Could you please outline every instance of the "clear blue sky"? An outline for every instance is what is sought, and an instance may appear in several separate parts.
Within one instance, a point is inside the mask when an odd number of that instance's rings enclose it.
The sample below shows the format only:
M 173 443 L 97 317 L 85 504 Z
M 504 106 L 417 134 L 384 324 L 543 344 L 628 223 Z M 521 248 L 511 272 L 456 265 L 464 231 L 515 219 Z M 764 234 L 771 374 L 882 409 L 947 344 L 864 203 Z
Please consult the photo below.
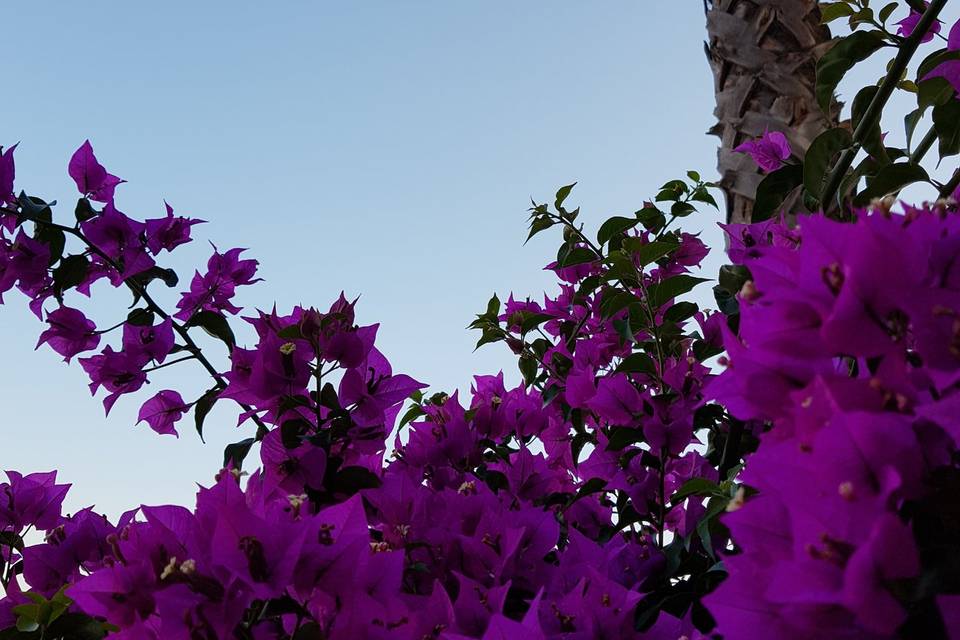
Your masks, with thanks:
M 274 3 L 228 2 L 126 2 L 46 3 L 10 0 L 4 5 L 6 58 L 0 144 L 22 143 L 17 152 L 18 186 L 61 203 L 59 214 L 70 217 L 76 195 L 65 169 L 70 153 L 88 136 L 105 166 L 130 182 L 119 189 L 119 208 L 138 217 L 160 215 L 164 198 L 183 214 L 209 220 L 195 233 L 224 249 L 240 245 L 261 261 L 265 282 L 241 294 L 242 303 L 254 306 L 328 305 L 341 291 L 361 296 L 360 321 L 382 323 L 379 344 L 397 368 L 440 389 L 467 388 L 472 374 L 504 371 L 516 382 L 514 360 L 496 345 L 473 353 L 474 334 L 463 329 L 492 293 L 540 296 L 553 283 L 541 268 L 555 251 L 557 238 L 548 234 L 522 247 L 528 199 L 546 200 L 559 185 L 579 180 L 574 196 L 589 227 L 610 215 L 632 211 L 662 183 L 694 168 L 712 177 L 717 139 L 703 135 L 713 121 L 712 78 L 703 53 L 703 15 L 700 1 L 659 0 L 592 2 L 529 0 Z M 179 441 L 133 425 L 139 403 L 125 397 L 106 421 L 79 365 L 64 366 L 50 349 L 31 350 L 41 327 L 16 293 L 0 311 L 4 354 L 0 375 L 4 412 L 0 467 L 27 471 L 57 468 L 73 486 L 68 509 L 95 503 L 110 514 L 144 503 L 191 503 L 196 482 L 209 483 L 225 443 L 250 435 L 233 427 L 232 412 L 215 410 L 207 424 L 208 444 L 202 445 L 186 421 Z M 149 393 L 172 385 L 201 391 L 207 381 L 188 365 L 158 373 Z M 119 321 L 127 296 L 108 294 L 86 307 L 103 327 Z M 172 264 L 185 281 L 210 250 L 200 241 L 180 251 Z M 716 213 L 707 212 L 686 226 L 720 247 Z

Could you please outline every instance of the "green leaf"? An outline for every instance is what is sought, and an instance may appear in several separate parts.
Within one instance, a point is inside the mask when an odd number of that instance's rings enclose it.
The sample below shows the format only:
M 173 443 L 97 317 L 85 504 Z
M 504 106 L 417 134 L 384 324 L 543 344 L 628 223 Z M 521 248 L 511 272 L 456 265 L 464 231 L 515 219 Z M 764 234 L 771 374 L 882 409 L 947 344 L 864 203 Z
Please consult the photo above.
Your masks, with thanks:
M 320 624 L 312 620 L 310 620 L 300 625 L 296 630 L 291 640 L 321 640 L 326 636 L 326 632 L 321 628 Z
M 856 132 L 870 104 L 880 88 L 874 84 L 860 90 L 855 97 L 852 106 L 851 118 L 852 128 Z M 888 162 L 887 154 L 883 144 L 880 122 L 878 121 L 864 134 L 862 139 L 857 141 L 862 144 L 863 148 L 872 156 L 883 162 Z
M 312 425 L 304 419 L 300 418 L 295 418 L 282 421 L 280 428 L 281 441 L 285 449 L 295 449 L 303 444 L 304 437 L 308 432 L 312 430 Z
M 881 24 L 885 24 L 892 14 L 898 7 L 898 2 L 890 2 L 881 9 L 878 14 L 878 19 Z
M 662 189 L 657 195 L 655 199 L 656 202 L 667 202 L 671 201 L 674 202 L 680 199 L 682 194 L 678 191 L 673 189 Z
M 519 368 L 525 383 L 528 385 L 532 384 L 536 378 L 539 371 L 539 363 L 536 358 L 525 352 L 520 357 L 518 363 Z
M 46 631 L 47 637 L 56 638 L 62 638 L 66 640 L 100 640 L 107 635 L 109 625 L 81 613 L 63 613 Z M 115 627 L 109 630 L 118 631 Z
M 238 470 L 242 469 L 243 462 L 256 440 L 255 438 L 249 438 L 227 445 L 224 450 L 223 468 L 226 468 L 231 462 L 233 468 Z
M 501 303 L 495 292 L 488 302 L 486 309 L 486 315 L 491 318 L 496 319 L 499 315 Z
M 791 192 L 803 183 L 803 165 L 786 165 L 766 175 L 758 186 L 751 219 L 754 223 L 770 219 L 774 214 L 779 213 L 779 209 Z
M 720 285 L 713 286 L 713 291 L 718 310 L 727 316 L 735 316 L 739 314 L 739 303 L 735 296 L 735 293 Z
M 851 27 L 863 23 L 871 23 L 874 19 L 874 13 L 872 9 L 868 8 L 864 8 L 851 16 L 849 20 L 849 24 Z
M 335 413 L 341 413 L 343 412 L 336 389 L 332 383 L 328 382 L 323 385 L 323 386 L 320 392 L 319 399 L 319 404 Z
M 606 479 L 594 477 L 584 483 L 567 505 L 568 507 L 575 502 L 585 496 L 602 491 L 608 483 Z
M 634 261 L 643 267 L 654 262 L 668 254 L 680 246 L 676 241 L 660 240 L 644 243 L 638 237 L 636 242 L 632 242 L 625 243 L 624 248 L 629 251 Z
M 520 324 L 521 333 L 524 334 L 534 329 L 545 322 L 556 318 L 552 314 L 520 312 L 524 314 Z
M 601 226 L 597 233 L 598 244 L 602 246 L 615 236 L 620 234 L 636 226 L 640 221 L 636 218 L 630 218 L 619 216 L 614 216 L 605 221 Z
M 157 266 L 155 266 L 130 278 L 146 289 L 147 285 L 155 279 L 160 279 L 167 287 L 172 288 L 177 286 L 179 282 L 179 278 L 174 270 Z
M 626 317 L 612 321 L 612 325 L 617 334 L 625 345 L 633 344 L 635 341 L 634 333 L 631 329 L 631 321 L 629 313 Z
M 77 286 L 85 280 L 89 271 L 89 262 L 85 255 L 71 255 L 63 258 L 58 266 L 54 269 L 52 273 L 54 284 L 54 288 L 58 295 L 69 289 Z
M 29 196 L 22 190 L 17 198 L 22 212 L 34 220 L 34 239 L 48 245 L 50 253 L 49 265 L 53 265 L 62 258 L 66 240 L 64 232 L 45 223 L 52 223 L 53 215 L 51 207 L 56 204 L 56 201 L 48 203 L 37 197 Z
M 0 545 L 11 547 L 21 553 L 24 549 L 24 542 L 21 536 L 12 531 L 0 531 Z
M 746 266 L 742 265 L 727 264 L 720 267 L 718 279 L 719 285 L 734 294 L 739 292 L 747 281 L 752 279 L 752 274 Z
M 152 326 L 154 322 L 155 316 L 154 312 L 151 310 L 143 308 L 136 308 L 128 313 L 126 321 L 129 324 L 136 326 Z
M 718 204 L 713 196 L 704 188 L 697 188 L 691 196 L 692 200 L 709 204 L 718 210 L 719 208 Z
M 653 360 L 648 354 L 641 352 L 635 352 L 623 359 L 616 369 L 617 372 L 625 372 L 630 373 L 634 372 L 651 374 L 656 371 L 656 366 Z
M 960 59 L 960 51 L 952 51 L 948 49 L 940 49 L 930 54 L 918 65 L 917 72 L 918 84 L 920 84 L 920 79 L 924 78 L 932 71 L 941 64 L 948 61 Z
M 214 387 L 203 394 L 196 402 L 194 406 L 194 413 L 196 429 L 203 442 L 203 427 L 204 421 L 218 399 L 221 389 L 218 387 Z
M 643 430 L 632 427 L 617 427 L 612 429 L 608 439 L 607 451 L 620 451 L 630 445 L 643 441 Z
M 277 333 L 278 338 L 279 337 L 287 340 L 304 339 L 300 326 L 295 324 L 281 328 Z
M 586 444 L 594 442 L 593 436 L 589 433 L 585 432 L 575 434 L 571 441 L 571 457 L 575 464 L 579 463 L 579 458 L 582 451 Z
M 926 171 L 918 165 L 906 163 L 900 163 L 887 165 L 870 181 L 866 189 L 855 197 L 855 203 L 862 205 L 867 204 L 873 200 L 898 191 L 910 184 L 922 181 L 927 181 L 929 177 Z
M 494 493 L 499 493 L 500 490 L 509 488 L 509 478 L 502 472 L 494 470 L 488 470 L 483 473 L 483 480 Z
M 80 198 L 75 208 L 75 215 L 77 222 L 81 223 L 92 218 L 99 213 L 95 210 L 94 210 L 90 201 L 85 198 Z
M 575 182 L 573 183 L 562 187 L 556 192 L 555 203 L 555 207 L 558 211 L 561 209 L 564 202 L 571 192 L 574 187 L 577 183 Z
M 904 122 L 907 144 L 907 149 L 912 149 L 912 140 L 917 126 L 922 118 L 924 110 L 919 108 L 905 115 Z
M 705 496 L 710 495 L 721 495 L 719 485 L 715 482 L 705 478 L 692 478 L 684 483 L 670 498 L 671 503 L 676 504 L 690 496 L 695 495 Z
M 820 5 L 822 18 L 820 23 L 826 24 L 843 17 L 848 17 L 854 13 L 854 8 L 843 2 L 835 2 L 833 3 L 821 3 Z
M 601 315 L 604 319 L 612 317 L 633 303 L 637 302 L 637 298 L 633 293 L 619 289 L 607 289 L 604 293 L 600 306 Z
M 819 200 L 822 196 L 826 176 L 831 166 L 834 156 L 853 144 L 852 136 L 846 129 L 834 128 L 825 131 L 815 138 L 811 144 L 806 154 L 803 167 L 803 181 L 806 191 Z
M 917 100 L 918 108 L 924 111 L 929 107 L 944 104 L 952 100 L 954 95 L 954 88 L 948 81 L 941 77 L 935 77 L 923 81 L 918 84 Z
M 902 80 L 896 85 L 900 89 L 914 94 L 918 93 L 918 86 L 911 80 Z
M 940 159 L 960 153 L 960 100 L 951 100 L 946 103 L 934 107 L 932 114 L 935 129 L 939 138 L 939 153 Z
M 681 322 L 688 319 L 694 315 L 700 309 L 696 303 L 685 301 L 681 301 L 669 308 L 664 315 L 664 319 L 671 322 Z
M 343 493 L 352 495 L 361 490 L 375 488 L 379 487 L 381 483 L 379 478 L 367 468 L 359 466 L 346 466 L 337 472 L 329 484 L 329 490 L 334 493 Z
M 695 212 L 696 210 L 694 206 L 686 202 L 675 202 L 671 208 L 671 215 L 680 218 L 685 217 Z
M 400 420 L 398 428 L 401 428 L 414 420 L 427 414 L 419 404 L 414 404 L 409 407 Z
M 65 246 L 66 240 L 64 232 L 60 230 L 47 225 L 37 224 L 33 239 L 48 245 L 50 253 L 49 265 L 52 265 L 61 259 Z
M 56 205 L 56 201 L 49 203 L 40 198 L 32 196 L 28 196 L 24 191 L 21 191 L 17 199 L 23 213 L 28 215 L 32 218 L 36 218 L 42 221 L 48 222 L 52 222 L 52 206 Z
M 39 623 L 32 619 L 27 615 L 20 614 L 16 621 L 16 629 L 23 633 L 31 633 L 38 630 L 40 626 Z M 23 607 L 14 607 L 15 611 Z M 37 605 L 24 605 L 34 607 Z
M 224 342 L 231 352 L 236 344 L 235 337 L 225 316 L 217 312 L 206 310 L 201 310 L 194 313 L 185 326 L 197 326 L 201 328 L 211 336 L 219 339 Z
M 627 238 L 624 242 L 623 251 L 618 251 L 610 253 L 605 260 L 607 268 L 603 275 L 603 280 L 607 282 L 616 280 L 620 280 L 623 284 L 633 286 L 639 286 L 638 269 L 629 255 L 627 247 L 631 247 L 635 245 L 634 240 L 641 240 L 638 238 Z
M 530 226 L 530 231 L 524 244 L 527 242 L 540 232 L 552 227 L 555 223 L 553 220 L 545 216 L 535 217 Z
M 648 289 L 648 294 L 650 299 L 650 303 L 653 308 L 657 309 L 669 301 L 692 290 L 697 285 L 708 280 L 684 274 L 680 274 L 666 279 L 655 285 L 651 285 Z
M 683 193 L 687 193 L 689 189 L 686 183 L 682 180 L 677 179 L 675 180 L 671 180 L 666 183 L 662 185 L 661 190 L 672 190 L 682 194 Z
M 883 33 L 876 31 L 858 31 L 841 40 L 822 56 L 818 63 L 816 77 L 816 93 L 817 101 L 824 113 L 829 113 L 834 94 L 838 85 L 848 71 L 854 67 L 858 62 L 865 60 L 884 45 Z
M 587 263 L 594 262 L 600 259 L 594 251 L 586 247 L 574 247 L 563 253 L 561 248 L 562 260 L 558 255 L 558 266 L 563 267 L 568 267 Z
M 653 206 L 649 206 L 635 213 L 645 229 L 656 234 L 666 223 L 666 217 L 660 210 Z
M 483 329 L 481 337 L 475 345 L 475 350 L 484 345 L 487 344 L 500 341 L 504 339 L 504 332 L 500 329 L 487 327 Z

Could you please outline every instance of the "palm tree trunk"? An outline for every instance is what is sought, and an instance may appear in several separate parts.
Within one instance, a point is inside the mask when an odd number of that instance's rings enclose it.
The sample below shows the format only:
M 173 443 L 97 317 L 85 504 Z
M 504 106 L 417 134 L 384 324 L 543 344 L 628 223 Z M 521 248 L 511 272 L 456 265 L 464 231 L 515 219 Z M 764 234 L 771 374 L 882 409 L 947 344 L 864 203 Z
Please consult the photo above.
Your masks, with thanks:
M 821 132 L 838 124 L 839 104 L 833 114 L 824 114 L 817 104 L 814 93 L 817 61 L 831 44 L 830 30 L 820 23 L 821 13 L 816 0 L 704 0 L 708 37 L 706 52 L 715 77 L 716 115 L 718 122 L 709 132 L 721 138 L 718 165 L 721 176 L 720 184 L 726 196 L 728 222 L 750 222 L 757 187 L 763 176 L 749 157 L 731 151 L 744 140 L 760 136 L 766 129 L 780 131 L 786 134 L 796 155 L 802 158 L 813 139 Z M 795 195 L 792 210 L 801 207 Z

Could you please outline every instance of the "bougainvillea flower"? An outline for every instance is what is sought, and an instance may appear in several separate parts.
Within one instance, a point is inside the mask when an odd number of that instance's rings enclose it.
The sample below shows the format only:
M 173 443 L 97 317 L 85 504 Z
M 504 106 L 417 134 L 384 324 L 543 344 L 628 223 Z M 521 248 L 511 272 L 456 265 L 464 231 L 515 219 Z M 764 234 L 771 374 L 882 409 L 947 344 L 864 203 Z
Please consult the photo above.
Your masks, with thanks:
M 341 401 L 346 405 L 356 405 L 360 418 L 370 423 L 382 420 L 383 414 L 387 409 L 405 400 L 414 392 L 427 386 L 404 374 L 380 377 L 375 379 L 365 379 L 364 375 L 357 369 L 349 369 L 344 375 L 341 381 L 340 390 Z
M 595 382 L 596 375 L 591 367 L 586 367 L 582 368 L 576 368 L 570 372 L 566 380 L 566 387 L 564 391 L 564 395 L 567 402 L 572 408 L 587 408 L 589 403 L 597 393 L 596 380 Z
M 906 618 L 907 612 L 888 590 L 887 586 L 897 580 L 916 577 L 921 568 L 915 544 L 909 528 L 895 516 L 889 513 L 881 516 L 873 526 L 869 540 L 852 555 L 846 567 L 843 587 L 844 603 L 850 610 L 854 611 L 861 626 L 879 634 L 893 634 Z
M 921 79 L 926 80 L 937 77 L 942 77 L 953 86 L 956 91 L 960 92 L 960 60 L 954 59 L 949 59 L 939 64 Z M 948 40 L 948 50 L 953 51 L 960 51 L 960 20 L 951 28 Z
M 43 592 L 48 598 L 65 584 L 77 580 L 86 572 L 91 572 L 115 560 L 116 548 L 110 545 L 107 538 L 132 520 L 134 513 L 128 512 L 120 518 L 116 527 L 104 516 L 95 512 L 90 508 L 85 508 L 70 516 L 61 517 L 58 525 L 47 533 L 44 543 L 30 546 L 24 550 L 24 577 L 33 589 Z
M 253 259 L 241 260 L 239 256 L 246 249 L 234 248 L 222 254 L 216 250 L 208 261 L 206 274 L 195 273 L 188 292 L 183 293 L 181 299 L 176 305 L 180 311 L 175 315 L 178 319 L 186 321 L 197 311 L 201 309 L 218 312 L 225 312 L 235 316 L 241 309 L 230 302 L 235 294 L 236 286 L 250 285 L 260 280 L 254 278 L 259 263 Z
M 152 430 L 159 434 L 170 434 L 178 436 L 174 425 L 181 419 L 183 414 L 189 408 L 184 402 L 181 396 L 177 391 L 169 390 L 162 390 L 144 403 L 141 408 L 138 415 L 138 423 L 146 421 Z
M 266 482 L 274 484 L 290 494 L 302 492 L 305 486 L 317 490 L 322 490 L 327 464 L 327 456 L 323 449 L 307 444 L 292 448 L 285 447 L 281 438 L 281 431 L 278 427 L 266 435 L 261 444 L 260 454 Z
M 760 138 L 748 141 L 735 148 L 734 152 L 749 154 L 763 171 L 768 173 L 779 169 L 791 155 L 792 151 L 789 142 L 784 134 L 776 131 L 772 132 L 766 131 Z
M 643 403 L 641 395 L 627 375 L 623 374 L 618 374 L 602 378 L 597 386 L 597 393 L 588 403 L 589 407 L 610 424 L 621 425 L 628 425 L 632 423 L 635 415 L 642 409 Z
M 799 234 L 792 230 L 786 223 L 774 219 L 761 222 L 749 224 L 718 224 L 726 233 L 729 240 L 728 255 L 734 264 L 744 264 L 749 260 L 758 258 L 769 252 L 769 248 L 795 248 L 799 243 Z
M 705 244 L 696 235 L 688 233 L 681 233 L 681 243 L 679 248 L 671 255 L 672 259 L 679 265 L 685 267 L 695 267 L 700 265 L 703 260 L 708 254 L 709 250 Z
M 94 201 L 107 203 L 113 200 L 115 188 L 124 181 L 106 171 L 96 158 L 89 140 L 86 140 L 70 159 L 68 170 L 70 176 L 75 182 L 80 193 Z
M 141 368 L 146 362 L 141 354 L 131 353 L 124 351 L 118 352 L 108 345 L 100 354 L 79 360 L 83 368 L 91 379 L 90 390 L 94 395 L 101 385 L 110 392 L 104 399 L 104 406 L 108 415 L 116 400 L 122 395 L 139 390 L 146 381 L 146 375 Z
M 3 146 L 0 146 L 0 205 L 7 204 L 13 204 L 16 200 L 14 193 L 15 170 L 14 151 L 18 145 L 16 144 L 3 151 Z
M 191 241 L 191 226 L 206 222 L 202 220 L 173 215 L 173 208 L 165 201 L 166 217 L 145 220 L 145 226 L 146 244 L 152 254 L 156 255 L 163 250 L 171 251 L 177 247 Z
M 46 321 L 51 326 L 40 335 L 36 348 L 42 344 L 47 343 L 68 362 L 74 356 L 80 353 L 94 349 L 99 345 L 100 337 L 96 330 L 96 325 L 79 310 L 65 306 L 61 306 L 47 315 Z
M 909 15 L 902 20 L 896 23 L 898 27 L 897 34 L 906 38 L 913 34 L 923 14 L 911 8 Z M 940 33 L 942 26 L 942 21 L 936 19 L 920 42 L 926 43 L 932 41 L 936 34 Z M 925 2 L 925 6 L 929 7 L 929 2 Z
M 63 500 L 70 487 L 70 484 L 56 484 L 56 471 L 23 475 L 14 471 L 6 471 L 9 482 L 0 484 L 0 531 L 22 532 L 27 526 L 41 531 L 51 529 L 58 524 Z
M 13 243 L 0 242 L 0 296 L 15 284 L 22 290 L 28 293 L 40 292 L 50 282 L 48 267 L 50 260 L 50 250 L 49 246 L 30 237 L 21 229 L 18 233 Z
M 149 560 L 145 558 L 135 562 L 117 563 L 94 572 L 73 584 L 66 593 L 78 606 L 92 615 L 101 616 L 113 624 L 123 628 L 131 627 L 146 619 L 155 611 L 154 586 L 157 580 L 157 574 Z
M 81 224 L 81 229 L 89 241 L 111 259 L 122 267 L 118 279 L 114 279 L 115 286 L 120 284 L 122 280 L 151 268 L 156 264 L 149 255 L 143 242 L 144 224 L 133 220 L 118 210 L 111 201 L 107 203 L 101 214 Z
M 161 364 L 173 348 L 175 341 L 175 337 L 171 318 L 167 318 L 155 326 L 144 326 L 132 324 L 128 322 L 124 324 L 122 342 L 124 351 L 141 356 L 147 361 L 153 360 Z
M 282 395 L 297 395 L 305 390 L 311 375 L 309 363 L 312 355 L 304 342 L 287 340 L 274 334 L 266 337 L 257 345 L 250 369 L 248 382 L 250 390 L 261 404 Z

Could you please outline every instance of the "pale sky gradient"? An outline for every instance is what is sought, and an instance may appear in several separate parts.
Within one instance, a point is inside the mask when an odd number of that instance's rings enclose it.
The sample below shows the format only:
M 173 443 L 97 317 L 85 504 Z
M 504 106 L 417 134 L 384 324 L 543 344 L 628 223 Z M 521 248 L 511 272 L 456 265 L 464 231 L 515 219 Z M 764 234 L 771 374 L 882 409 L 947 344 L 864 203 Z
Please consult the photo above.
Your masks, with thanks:
M 65 170 L 71 152 L 89 137 L 103 165 L 130 182 L 118 189 L 118 207 L 135 217 L 161 216 L 163 198 L 183 214 L 210 221 L 194 230 L 199 241 L 178 251 L 171 263 L 185 282 L 209 254 L 208 239 L 224 249 L 240 245 L 261 262 L 262 284 L 241 293 L 241 304 L 285 310 L 298 303 L 325 308 L 341 291 L 362 296 L 358 309 L 361 323 L 382 322 L 378 344 L 395 366 L 438 389 L 468 388 L 472 375 L 503 370 L 516 383 L 514 358 L 498 345 L 472 352 L 477 335 L 464 329 L 492 293 L 540 296 L 553 282 L 540 268 L 555 254 L 557 235 L 546 233 L 523 247 L 525 215 L 531 197 L 546 201 L 560 185 L 579 180 L 571 200 L 584 206 L 581 218 L 592 229 L 609 215 L 632 212 L 664 182 L 693 169 L 714 176 L 716 139 L 703 134 L 712 125 L 713 87 L 702 46 L 704 21 L 701 1 L 653 0 L 586 2 L 555 0 L 284 2 L 45 3 L 9 0 L 4 5 L 6 58 L 0 144 L 22 143 L 17 152 L 18 188 L 62 203 L 56 210 L 69 221 L 77 194 Z M 50 349 L 32 350 L 42 326 L 26 309 L 23 297 L 12 292 L 0 313 L 4 354 L 0 377 L 4 406 L 0 467 L 29 471 L 59 469 L 62 480 L 74 483 L 67 510 L 93 504 L 112 515 L 141 503 L 191 503 L 197 482 L 210 483 L 226 443 L 249 436 L 250 428 L 235 429 L 232 410 L 211 413 L 203 446 L 186 420 L 179 441 L 133 425 L 139 402 L 125 397 L 105 421 L 100 398 L 91 398 L 79 365 L 65 366 Z M 120 320 L 130 297 L 101 289 L 94 303 L 71 298 L 105 327 Z M 207 382 L 195 366 L 183 365 L 159 373 L 141 399 L 169 385 L 202 391 Z M 713 247 L 721 246 L 716 212 L 706 211 L 685 224 Z M 902 110 L 887 127 L 900 136 Z M 172 290 L 159 294 L 169 307 L 178 298 Z M 713 274 L 723 259 L 715 254 L 706 271 Z M 876 69 L 856 76 L 862 83 L 879 73 Z M 222 347 L 212 342 L 207 350 L 222 356 Z M 709 284 L 698 298 L 709 300 Z

